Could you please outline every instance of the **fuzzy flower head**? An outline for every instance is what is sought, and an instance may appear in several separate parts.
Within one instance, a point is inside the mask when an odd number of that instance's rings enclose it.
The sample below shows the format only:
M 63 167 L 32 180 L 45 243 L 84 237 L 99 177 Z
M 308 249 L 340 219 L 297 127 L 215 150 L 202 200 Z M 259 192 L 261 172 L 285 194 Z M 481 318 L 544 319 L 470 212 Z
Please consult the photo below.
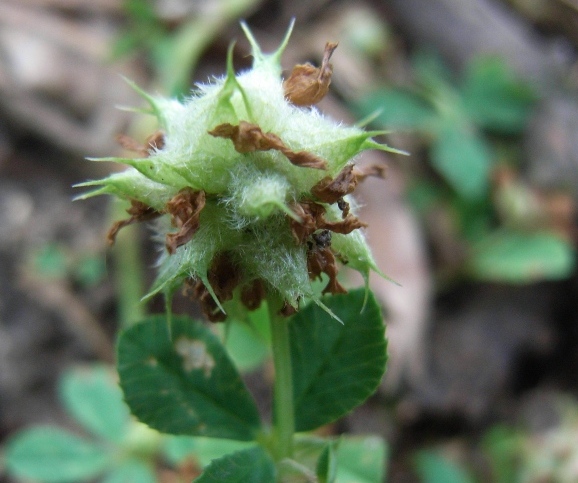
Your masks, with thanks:
M 300 299 L 309 298 L 321 303 L 312 286 L 312 281 L 323 276 L 328 281 L 322 293 L 340 293 L 346 291 L 337 280 L 337 260 L 359 271 L 367 282 L 371 269 L 379 273 L 361 230 L 366 225 L 357 218 L 350 195 L 361 180 L 372 173 L 360 171 L 351 161 L 365 149 L 394 150 L 373 140 L 377 132 L 367 132 L 358 127 L 341 125 L 324 116 L 313 106 L 328 92 L 332 71 L 330 58 L 337 44 L 327 43 L 321 67 L 298 64 L 284 82 L 281 77 L 280 57 L 288 41 L 291 28 L 279 49 L 272 54 L 264 55 L 247 27 L 242 25 L 251 45 L 254 61 L 251 69 L 236 75 L 232 63 L 232 46 L 229 51 L 226 76 L 200 87 L 185 101 L 150 96 L 134 86 L 147 101 L 161 128 L 141 146 L 124 136 L 120 142 L 140 155 L 135 158 L 108 158 L 102 159 L 126 164 L 130 168 L 104 179 L 80 184 L 98 188 L 80 197 L 111 194 L 130 201 L 129 218 L 115 223 L 108 233 L 112 243 L 118 230 L 131 223 L 158 219 L 155 226 L 165 244 L 158 265 L 158 275 L 148 297 L 160 292 L 169 298 L 181 287 L 200 303 L 206 316 L 213 321 L 223 320 L 241 307 L 256 309 L 264 298 L 275 297 L 284 301 L 283 313 L 289 314 L 297 310 Z

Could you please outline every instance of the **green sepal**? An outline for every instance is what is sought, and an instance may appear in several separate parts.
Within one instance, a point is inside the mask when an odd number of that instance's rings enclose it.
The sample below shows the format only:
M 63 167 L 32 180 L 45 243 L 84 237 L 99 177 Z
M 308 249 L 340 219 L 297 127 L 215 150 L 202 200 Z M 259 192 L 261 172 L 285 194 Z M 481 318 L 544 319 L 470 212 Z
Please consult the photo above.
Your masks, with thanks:
M 235 44 L 234 41 L 229 47 L 227 55 L 227 70 L 226 77 L 221 90 L 218 96 L 218 101 L 214 112 L 219 113 L 219 118 L 225 118 L 230 117 L 230 124 L 236 124 L 242 118 L 250 121 L 254 121 L 252 110 L 243 87 L 239 84 L 234 70 L 233 61 L 233 52 Z M 240 116 L 230 99 L 237 91 L 242 97 L 247 116 Z M 211 124 L 215 123 L 214 120 Z
M 182 171 L 179 172 L 176 165 L 164 162 L 159 162 L 159 155 L 155 155 L 145 158 L 110 157 L 106 158 L 86 158 L 91 161 L 103 162 L 114 162 L 127 165 L 132 167 L 145 177 L 157 183 L 167 185 L 178 188 L 178 189 L 189 186 L 195 189 L 199 188 L 190 177 L 186 178 L 182 175 Z
M 155 182 L 144 176 L 134 169 L 130 168 L 119 173 L 115 173 L 108 177 L 103 179 L 84 182 L 74 185 L 75 188 L 93 187 L 100 186 L 100 188 L 77 196 L 73 199 L 78 200 L 83 200 L 92 197 L 105 194 L 114 195 L 127 200 L 134 199 L 140 201 L 153 208 L 159 211 L 164 209 L 166 204 L 178 191 L 175 187 Z
M 231 214 L 234 218 L 232 223 L 237 223 L 240 228 L 246 223 L 262 220 L 276 213 L 282 212 L 294 219 L 299 220 L 298 216 L 286 205 L 291 192 L 291 187 L 286 178 L 273 172 L 262 172 L 255 168 L 246 166 L 235 171 L 231 188 L 231 194 L 225 200 L 225 204 L 232 207 Z M 248 217 L 246 221 L 242 219 L 235 219 L 236 212 L 244 217 Z M 239 182 L 235 182 L 238 177 Z
M 159 123 L 162 127 L 166 127 L 166 119 L 163 113 L 163 109 L 166 103 L 166 101 L 162 98 L 157 98 L 152 96 L 145 91 L 133 81 L 128 78 L 124 76 L 121 76 L 126 83 L 140 96 L 149 104 L 151 110 L 147 112 L 156 117 Z
M 391 147 L 386 144 L 377 142 L 372 139 L 367 139 L 363 144 L 363 150 L 372 150 L 370 149 L 378 150 L 395 154 L 401 154 L 399 155 L 409 156 L 410 154 L 409 152 Z M 379 133 L 380 134 L 386 133 L 386 131 Z
M 199 228 L 192 240 L 182 246 L 178 247 L 175 253 L 170 255 L 164 250 L 159 260 L 157 277 L 149 293 L 144 296 L 143 300 L 147 300 L 159 292 L 174 292 L 186 278 L 201 279 L 210 291 L 212 290 L 208 284 L 207 274 L 214 258 L 219 252 L 228 250 L 242 243 L 242 232 L 221 222 L 226 216 L 226 208 L 221 205 L 217 205 L 211 202 L 207 202 L 200 215 Z M 219 304 L 215 296 L 215 301 Z
M 281 76 L 281 57 L 287 46 L 295 24 L 295 19 L 292 17 L 287 31 L 280 45 L 276 51 L 271 54 L 264 54 L 255 38 L 245 22 L 241 22 L 241 26 L 251 46 L 253 59 L 253 69 L 265 69 L 269 70 L 277 76 Z

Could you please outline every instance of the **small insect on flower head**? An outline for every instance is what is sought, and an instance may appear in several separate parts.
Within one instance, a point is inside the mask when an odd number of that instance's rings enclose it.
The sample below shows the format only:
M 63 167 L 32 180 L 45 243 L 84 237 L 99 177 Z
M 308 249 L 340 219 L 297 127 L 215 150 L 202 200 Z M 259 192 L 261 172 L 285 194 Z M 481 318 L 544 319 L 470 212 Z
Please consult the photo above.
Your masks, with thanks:
M 133 150 L 138 158 L 100 158 L 129 165 L 128 169 L 101 180 L 85 182 L 78 186 L 98 188 L 78 198 L 109 194 L 130 201 L 129 218 L 115 223 L 109 232 L 109 240 L 113 242 L 118 231 L 128 224 L 156 219 L 155 228 L 165 241 L 158 263 L 157 279 L 147 297 L 160 292 L 169 298 L 180 288 L 199 301 L 206 316 L 213 321 L 225 320 L 229 313 L 256 309 L 269 295 L 284 300 L 283 314 L 296 312 L 300 299 L 309 298 L 321 303 L 311 281 L 324 276 L 329 279 L 322 293 L 340 293 L 346 290 L 337 280 L 338 260 L 345 260 L 367 280 L 371 270 L 379 273 L 361 230 L 366 225 L 357 218 L 350 196 L 360 181 L 369 175 L 382 175 L 382 170 L 362 171 L 352 163 L 358 154 L 367 149 L 399 152 L 371 139 L 381 132 L 367 132 L 358 127 L 342 125 L 321 114 L 314 106 L 328 93 L 333 69 L 329 62 L 337 43 L 327 43 L 320 68 L 307 64 L 296 66 L 286 80 L 282 81 L 280 57 L 288 42 L 293 23 L 278 50 L 271 54 L 264 54 L 246 25 L 242 25 L 252 47 L 253 68 L 235 75 L 232 62 L 232 46 L 228 54 L 226 76 L 198 87 L 186 101 L 151 96 L 133 86 L 147 101 L 161 128 L 141 145 L 122 135 L 119 140 L 122 145 Z

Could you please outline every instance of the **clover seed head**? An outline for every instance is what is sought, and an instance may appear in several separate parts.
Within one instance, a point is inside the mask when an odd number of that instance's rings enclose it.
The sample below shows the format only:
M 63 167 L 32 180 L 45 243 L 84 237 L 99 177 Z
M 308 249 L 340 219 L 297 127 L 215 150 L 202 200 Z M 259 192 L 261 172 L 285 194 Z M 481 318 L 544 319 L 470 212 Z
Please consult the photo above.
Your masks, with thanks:
M 169 297 L 181 287 L 200 302 L 204 312 L 210 320 L 223 321 L 229 313 L 238 314 L 240 306 L 252 311 L 262 300 L 273 294 L 285 302 L 284 314 L 293 312 L 302 298 L 320 299 L 313 289 L 312 280 L 325 276 L 329 279 L 322 293 L 336 293 L 346 291 L 337 280 L 337 261 L 341 260 L 362 274 L 367 282 L 371 270 L 379 273 L 361 229 L 366 225 L 357 218 L 350 194 L 367 174 L 353 166 L 355 156 L 367 149 L 395 150 L 372 140 L 377 133 L 338 123 L 320 113 L 314 105 L 327 93 L 331 80 L 332 67 L 329 60 L 337 44 L 327 43 L 321 67 L 297 65 L 285 81 L 281 78 L 281 55 L 288 41 L 292 26 L 279 49 L 270 55 L 263 53 L 247 27 L 242 24 L 251 45 L 254 61 L 251 70 L 235 74 L 232 61 L 233 46 L 229 49 L 226 75 L 199 86 L 185 101 L 152 96 L 133 86 L 149 104 L 148 112 L 157 118 L 159 129 L 142 146 L 123 135 L 119 142 L 136 153 L 136 157 L 104 159 L 128 165 L 127 169 L 101 180 L 85 182 L 78 186 L 97 188 L 79 198 L 108 194 L 130 201 L 129 218 L 117 222 L 108 233 L 112 243 L 118 230 L 131 223 L 156 219 L 155 228 L 165 244 L 158 262 L 157 278 L 147 297 L 160 292 Z

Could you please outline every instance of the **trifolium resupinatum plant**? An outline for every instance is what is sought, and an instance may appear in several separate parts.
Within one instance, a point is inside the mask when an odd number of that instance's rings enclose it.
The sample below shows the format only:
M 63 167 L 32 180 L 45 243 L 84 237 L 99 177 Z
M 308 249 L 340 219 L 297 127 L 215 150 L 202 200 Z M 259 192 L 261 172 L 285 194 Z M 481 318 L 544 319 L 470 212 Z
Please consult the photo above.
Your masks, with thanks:
M 297 310 L 302 299 L 311 299 L 320 304 L 320 295 L 313 290 L 312 281 L 324 275 L 327 280 L 323 293 L 341 293 L 346 291 L 337 279 L 338 261 L 361 273 L 367 283 L 370 271 L 379 272 L 362 232 L 365 225 L 355 214 L 355 204 L 350 196 L 359 182 L 369 175 L 379 175 L 382 170 L 364 171 L 355 166 L 354 160 L 363 150 L 397 151 L 372 139 L 380 133 L 338 123 L 320 113 L 314 105 L 326 95 L 331 81 L 332 67 L 329 60 L 337 44 L 327 42 L 320 68 L 309 64 L 295 66 L 286 79 L 282 79 L 281 56 L 289 40 L 291 28 L 276 53 L 264 54 L 246 25 L 241 24 L 252 48 L 253 67 L 235 75 L 232 59 L 233 45 L 228 51 L 226 76 L 198 86 L 191 96 L 183 101 L 150 95 L 135 87 L 149 105 L 148 112 L 158 119 L 159 129 L 141 147 L 124 136 L 122 144 L 140 155 L 135 158 L 99 158 L 128 165 L 128 169 L 101 180 L 85 182 L 78 186 L 98 188 L 78 198 L 109 194 L 130 201 L 129 218 L 114 224 L 108 235 L 111 243 L 122 226 L 155 219 L 155 229 L 164 245 L 158 264 L 158 276 L 147 297 L 161 292 L 169 299 L 182 287 L 200 303 L 205 314 L 212 321 L 226 320 L 227 315 L 257 308 L 263 299 L 274 297 L 282 302 L 282 312 L 287 315 Z

